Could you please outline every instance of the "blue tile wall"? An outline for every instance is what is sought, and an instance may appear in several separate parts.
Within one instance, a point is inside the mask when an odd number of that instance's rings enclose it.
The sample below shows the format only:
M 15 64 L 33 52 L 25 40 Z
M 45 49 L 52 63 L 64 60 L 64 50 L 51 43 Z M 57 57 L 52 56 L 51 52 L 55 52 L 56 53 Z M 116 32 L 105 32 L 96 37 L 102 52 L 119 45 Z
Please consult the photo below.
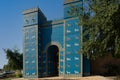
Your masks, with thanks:
M 33 12 L 35 13 L 29 13 L 31 14 L 24 15 L 24 26 L 26 26 L 38 24 L 38 12 Z
M 66 72 L 65 70 L 66 73 L 64 74 L 80 74 L 81 72 L 81 66 L 83 65 L 80 64 L 81 60 L 80 49 L 80 35 L 81 33 L 80 26 L 78 26 L 79 19 L 78 18 L 72 19 L 66 20 L 66 58 L 65 56 L 66 60 L 65 63 L 66 61 L 66 70 L 65 68 Z
M 72 12 L 71 8 L 79 8 L 79 12 L 79 13 L 83 13 L 82 12 L 80 9 L 83 5 L 83 2 L 82 1 L 80 2 L 67 4 L 64 5 L 64 19 L 71 18 L 71 17 L 75 17 L 76 15 L 77 14 L 72 14 Z
M 24 70 L 25 68 L 24 75 L 27 76 L 36 76 L 37 72 L 36 67 L 36 47 L 37 49 L 36 40 L 37 42 L 36 37 L 36 26 L 31 26 L 31 28 L 26 28 L 28 27 L 24 28 L 24 58 L 25 56 L 24 63 L 24 67 L 25 65 Z

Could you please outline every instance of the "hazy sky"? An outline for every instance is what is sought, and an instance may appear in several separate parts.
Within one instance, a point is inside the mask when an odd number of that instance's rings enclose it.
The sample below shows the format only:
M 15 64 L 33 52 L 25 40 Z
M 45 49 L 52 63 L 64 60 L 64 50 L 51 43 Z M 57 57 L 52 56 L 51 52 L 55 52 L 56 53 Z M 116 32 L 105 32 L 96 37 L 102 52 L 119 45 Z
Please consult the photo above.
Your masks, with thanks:
M 8 63 L 7 62 L 4 51 L 3 52 L 3 47 L 4 49 L 8 48 L 13 49 L 15 47 L 19 48 L 20 50 L 21 53 L 22 51 L 22 31 L 23 21 L 23 17 L 22 13 L 24 10 L 36 7 L 39 7 L 45 15 L 46 16 L 48 20 L 52 20 L 56 19 L 63 18 L 63 1 L 65 0 L 1 0 L 0 3 L 0 68 L 2 68 L 4 64 Z

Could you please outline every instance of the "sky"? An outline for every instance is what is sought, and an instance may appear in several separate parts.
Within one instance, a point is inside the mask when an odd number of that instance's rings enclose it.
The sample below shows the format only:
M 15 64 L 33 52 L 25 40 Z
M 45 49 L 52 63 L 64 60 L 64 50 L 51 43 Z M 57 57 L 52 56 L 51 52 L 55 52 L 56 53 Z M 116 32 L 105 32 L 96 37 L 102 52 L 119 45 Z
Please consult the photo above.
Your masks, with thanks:
M 25 10 L 33 8 L 38 7 L 40 8 L 47 18 L 49 20 L 54 20 L 63 18 L 63 4 L 64 0 L 1 0 L 0 3 L 0 68 L 3 68 L 3 65 L 6 64 L 7 64 L 7 60 L 4 52 L 3 49 L 12 49 L 16 47 L 21 50 L 20 51 L 22 54 L 22 42 L 23 44 L 22 37 L 22 33 L 23 21 L 23 17 L 22 12 Z

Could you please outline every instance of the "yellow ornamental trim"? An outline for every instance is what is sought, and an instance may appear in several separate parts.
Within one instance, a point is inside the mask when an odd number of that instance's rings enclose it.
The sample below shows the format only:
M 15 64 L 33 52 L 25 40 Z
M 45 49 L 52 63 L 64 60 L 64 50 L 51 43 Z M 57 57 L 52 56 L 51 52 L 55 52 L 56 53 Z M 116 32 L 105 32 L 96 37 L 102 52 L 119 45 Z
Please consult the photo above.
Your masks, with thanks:
M 59 49 L 59 51 L 63 51 L 64 50 L 59 42 L 54 41 L 49 43 L 48 43 L 45 48 L 43 52 L 46 53 L 47 53 L 47 50 L 49 46 L 54 45 L 58 47 Z
M 80 0 L 65 0 L 64 3 L 65 4 L 78 1 Z

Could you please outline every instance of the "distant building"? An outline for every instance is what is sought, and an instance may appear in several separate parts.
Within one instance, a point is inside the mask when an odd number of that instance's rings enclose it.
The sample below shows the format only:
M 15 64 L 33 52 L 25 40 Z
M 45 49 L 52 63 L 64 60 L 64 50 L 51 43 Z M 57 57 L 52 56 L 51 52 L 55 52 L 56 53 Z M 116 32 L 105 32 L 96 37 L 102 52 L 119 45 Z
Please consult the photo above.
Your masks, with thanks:
M 79 21 L 79 18 L 74 16 L 74 14 L 70 15 L 71 9 L 73 7 L 83 7 L 83 1 L 81 0 L 65 0 L 64 3 L 64 19 L 60 20 L 52 21 L 47 21 L 47 19 L 40 9 L 38 8 L 36 8 L 24 11 L 23 13 L 24 17 L 24 21 L 23 32 L 24 33 L 23 38 L 23 47 L 24 51 L 23 58 L 23 69 L 24 77 L 29 78 L 47 77 L 52 76 L 62 76 L 69 77 L 73 76 L 77 77 L 78 76 L 89 75 L 90 73 L 90 65 L 89 60 L 88 60 L 84 57 L 83 56 L 81 50 L 82 44 L 81 46 L 82 40 L 82 35 L 83 29 L 82 31 L 82 26 L 78 25 Z M 82 13 L 82 12 L 83 11 L 79 12 Z

